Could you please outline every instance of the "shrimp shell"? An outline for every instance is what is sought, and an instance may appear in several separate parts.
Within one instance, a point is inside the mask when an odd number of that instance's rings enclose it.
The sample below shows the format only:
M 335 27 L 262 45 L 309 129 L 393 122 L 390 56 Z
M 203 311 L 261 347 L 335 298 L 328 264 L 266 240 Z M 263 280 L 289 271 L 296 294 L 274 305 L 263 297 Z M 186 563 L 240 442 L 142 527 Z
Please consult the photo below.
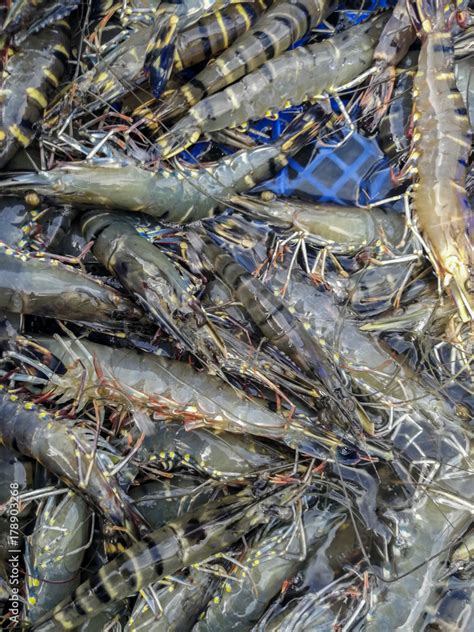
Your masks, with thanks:
M 331 12 L 333 5 L 332 0 L 279 0 L 257 21 L 252 29 L 235 41 L 232 45 L 195 77 L 171 96 L 157 112 L 157 117 L 162 120 L 182 114 L 204 97 L 213 94 L 238 80 L 248 73 L 253 71 L 270 59 L 277 57 L 299 39 L 310 29 L 314 27 Z
M 125 321 L 137 322 L 142 316 L 141 312 L 126 298 L 117 291 L 71 266 L 67 266 L 40 253 L 36 256 L 12 248 L 0 241 L 0 264 L 2 272 L 0 283 L 0 307 L 14 313 L 30 314 L 122 329 Z
M 243 196 L 232 197 L 232 203 L 248 212 L 248 216 L 261 218 L 272 224 L 300 231 L 308 242 L 319 247 L 326 247 L 336 254 L 353 254 L 383 239 L 392 247 L 401 241 L 404 231 L 404 220 L 400 215 L 375 208 L 353 207 L 322 203 L 311 203 L 294 199 L 275 199 L 267 203 L 257 197 Z
M 115 481 L 102 468 L 97 460 L 91 461 L 90 449 L 84 443 L 76 430 L 67 426 L 65 422 L 57 419 L 31 402 L 22 402 L 15 393 L 10 393 L 0 384 L 0 442 L 4 445 L 36 460 L 93 504 L 95 508 L 113 523 L 126 528 L 130 533 L 135 534 L 138 526 L 145 532 L 147 528 L 139 514 L 133 508 L 130 502 Z
M 179 71 L 205 60 L 219 53 L 224 50 L 251 27 L 259 15 L 271 5 L 272 0 L 258 0 L 254 2 L 245 2 L 232 5 L 203 18 L 195 25 L 180 33 L 177 38 L 174 60 L 174 70 Z
M 27 585 L 28 589 L 28 617 L 32 624 L 71 593 L 80 583 L 79 574 L 86 546 L 89 539 L 91 513 L 86 503 L 81 497 L 70 491 L 58 501 L 56 496 L 50 497 L 38 517 L 28 547 L 29 552 Z
M 186 363 L 151 354 L 142 354 L 123 349 L 116 349 L 84 341 L 70 341 L 57 338 L 37 338 L 39 343 L 54 354 L 66 365 L 67 371 L 64 376 L 51 374 L 48 387 L 60 402 L 75 401 L 79 409 L 91 399 L 98 398 L 112 406 L 127 410 L 139 410 L 167 418 L 172 417 L 185 420 L 187 429 L 205 427 L 237 433 L 247 433 L 280 441 L 294 449 L 298 449 L 303 453 L 316 456 L 326 455 L 345 443 L 334 431 L 321 427 L 314 428 L 314 423 L 287 418 L 268 409 L 257 400 L 231 387 L 217 377 L 197 370 Z
M 48 104 L 49 96 L 57 87 L 66 67 L 69 58 L 70 36 L 69 24 L 63 20 L 27 38 L 19 50 L 7 61 L 2 76 L 2 84 L 0 92 L 0 167 L 4 166 L 14 155 L 18 149 L 29 145 L 34 135 L 34 124 L 41 118 L 43 111 Z
M 459 315 L 464 322 L 474 319 L 474 308 L 469 288 L 472 259 L 472 249 L 468 237 L 468 217 L 473 215 L 468 203 L 465 186 L 468 158 L 471 148 L 471 131 L 466 108 L 455 83 L 453 38 L 441 2 L 437 0 L 435 13 L 427 16 L 423 23 L 425 30 L 422 35 L 422 44 L 414 84 L 415 106 L 414 152 L 412 156 L 418 181 L 414 184 L 414 205 L 420 230 L 427 247 L 427 251 L 443 287 L 449 290 L 457 307 Z
M 224 90 L 205 99 L 190 109 L 187 115 L 174 125 L 171 130 L 157 140 L 158 149 L 163 157 L 170 157 L 186 148 L 203 132 L 211 132 L 239 125 L 293 105 L 298 105 L 307 100 L 336 92 L 339 87 L 352 80 L 370 66 L 374 49 L 387 16 L 382 15 L 369 22 L 354 27 L 322 42 L 291 50 L 268 62 Z
M 86 162 L 71 163 L 46 171 L 16 175 L 0 180 L 0 192 L 12 189 L 34 189 L 56 202 L 80 207 L 89 206 L 119 210 L 140 211 L 170 223 L 185 223 L 211 217 L 225 208 L 231 195 L 248 191 L 259 183 L 272 177 L 288 163 L 287 159 L 313 139 L 319 128 L 316 118 L 320 113 L 320 108 L 315 106 L 291 123 L 276 143 L 239 151 L 205 167 L 191 169 L 184 163 L 178 163 L 176 170 L 161 169 L 156 172 L 146 170 L 128 162 L 96 165 Z
M 73 628 L 78 626 L 90 616 L 103 610 L 112 602 L 134 594 L 165 576 L 203 560 L 219 551 L 223 551 L 258 524 L 265 521 L 263 509 L 272 496 L 268 500 L 252 501 L 247 497 L 229 496 L 190 512 L 143 538 L 100 569 L 97 575 L 82 584 L 73 594 L 70 599 L 62 602 L 44 619 L 34 628 L 35 632 L 49 632 Z
M 108 400 L 127 406 L 131 401 L 150 410 L 162 411 L 172 415 L 196 420 L 198 425 L 210 426 L 235 432 L 243 432 L 276 438 L 284 437 L 287 422 L 285 418 L 272 412 L 252 399 L 244 396 L 215 377 L 196 370 L 186 363 L 151 354 L 142 354 L 123 349 L 115 349 L 86 341 L 57 340 L 50 338 L 37 338 L 38 342 L 68 365 L 71 371 L 64 376 L 56 375 L 51 378 L 51 386 L 55 388 L 55 395 L 62 402 L 75 399 L 78 389 L 73 360 L 80 358 L 87 368 L 86 384 L 78 406 L 84 406 L 87 400 L 106 395 Z M 96 376 L 97 366 L 103 375 L 100 379 Z

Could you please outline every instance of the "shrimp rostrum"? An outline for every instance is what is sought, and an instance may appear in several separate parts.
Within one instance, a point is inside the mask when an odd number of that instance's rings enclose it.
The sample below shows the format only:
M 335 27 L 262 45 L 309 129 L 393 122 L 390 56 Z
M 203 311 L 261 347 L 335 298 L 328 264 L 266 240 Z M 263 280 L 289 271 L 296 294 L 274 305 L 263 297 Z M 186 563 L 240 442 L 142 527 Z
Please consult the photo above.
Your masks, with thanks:
M 123 285 L 157 324 L 170 332 L 178 342 L 198 357 L 211 361 L 214 355 L 217 335 L 207 323 L 207 318 L 195 294 L 199 288 L 197 282 L 182 268 L 135 230 L 119 213 L 107 212 L 98 213 L 93 211 L 81 216 L 81 229 L 87 241 L 94 239 L 93 253 L 111 273 L 117 276 Z
M 369 133 L 375 133 L 389 105 L 396 76 L 396 67 L 405 56 L 416 38 L 416 34 L 407 5 L 407 0 L 398 0 L 391 16 L 385 25 L 378 44 L 374 53 L 374 59 L 376 71 L 372 76 L 366 91 L 361 97 L 362 113 L 360 125 Z

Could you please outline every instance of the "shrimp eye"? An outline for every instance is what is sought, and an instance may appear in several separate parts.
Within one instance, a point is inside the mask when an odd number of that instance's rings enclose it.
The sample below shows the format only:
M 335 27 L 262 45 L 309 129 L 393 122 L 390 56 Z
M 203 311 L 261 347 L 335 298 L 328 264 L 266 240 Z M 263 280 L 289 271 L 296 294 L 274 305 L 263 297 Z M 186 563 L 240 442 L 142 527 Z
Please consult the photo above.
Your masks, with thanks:
M 293 588 L 294 589 L 298 589 L 302 587 L 304 583 L 304 578 L 302 574 L 301 573 L 297 573 L 292 579 L 291 583 L 289 587 Z
M 471 418 L 469 408 L 465 405 L 459 402 L 456 406 L 455 411 L 457 416 L 461 419 L 467 421 Z
M 30 191 L 25 194 L 25 200 L 26 204 L 30 206 L 35 207 L 39 206 L 41 202 L 40 198 L 37 193 L 33 191 Z
M 465 28 L 468 26 L 469 20 L 469 15 L 467 11 L 463 10 L 459 11 L 457 11 L 455 15 L 455 19 L 457 23 L 461 28 Z
M 336 451 L 337 456 L 337 460 L 347 465 L 352 464 L 358 463 L 360 461 L 360 457 L 359 453 L 355 449 L 345 446 L 339 446 Z

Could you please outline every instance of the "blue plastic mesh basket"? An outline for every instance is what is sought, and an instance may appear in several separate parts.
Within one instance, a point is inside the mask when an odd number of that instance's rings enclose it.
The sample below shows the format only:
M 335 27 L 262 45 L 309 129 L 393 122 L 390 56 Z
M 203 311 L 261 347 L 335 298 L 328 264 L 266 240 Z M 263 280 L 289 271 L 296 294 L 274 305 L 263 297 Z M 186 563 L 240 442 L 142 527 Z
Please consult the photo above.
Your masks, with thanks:
M 293 158 L 289 162 L 288 166 L 273 179 L 258 186 L 255 191 L 270 190 L 280 196 L 295 196 L 340 204 L 366 204 L 390 196 L 393 188 L 389 168 L 384 165 L 385 161 L 383 153 L 374 139 L 365 138 L 358 134 L 354 134 L 339 146 L 334 148 L 328 147 L 319 148 L 314 144 L 307 146 Z

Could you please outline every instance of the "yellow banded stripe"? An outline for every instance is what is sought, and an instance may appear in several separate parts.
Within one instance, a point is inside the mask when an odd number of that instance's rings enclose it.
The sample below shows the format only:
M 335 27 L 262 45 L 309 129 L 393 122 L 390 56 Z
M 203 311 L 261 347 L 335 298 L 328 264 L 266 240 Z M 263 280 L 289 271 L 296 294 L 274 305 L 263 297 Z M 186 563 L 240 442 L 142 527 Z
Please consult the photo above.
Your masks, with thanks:
M 232 107 L 236 110 L 238 110 L 240 106 L 240 102 L 235 93 L 232 87 L 228 87 L 226 92 L 229 97 Z
M 95 83 L 101 83 L 109 79 L 109 74 L 106 72 L 104 71 L 100 73 L 95 80 Z
M 169 22 L 169 29 L 163 41 L 164 44 L 167 45 L 171 42 L 176 31 L 179 22 L 179 18 L 174 15 L 170 17 Z
M 195 102 L 195 97 L 191 89 L 190 89 L 186 84 L 181 87 L 181 91 L 183 95 L 188 103 L 188 104 L 193 105 Z
M 69 52 L 63 45 L 59 44 L 58 44 L 53 47 L 53 50 L 64 55 L 66 59 L 69 59 Z
M 173 62 L 174 64 L 174 69 L 177 71 L 183 70 L 183 63 L 178 50 L 176 47 L 174 54 L 174 58 Z
M 30 143 L 30 138 L 24 134 L 23 133 L 18 126 L 19 125 L 14 124 L 9 127 L 9 131 L 12 136 L 21 144 L 25 147 Z
M 436 78 L 439 80 L 451 79 L 454 80 L 455 78 L 454 72 L 441 72 L 436 75 Z
M 57 87 L 59 85 L 59 81 L 57 77 L 47 68 L 45 68 L 43 72 L 44 75 L 51 84 L 53 87 Z
M 242 17 L 245 23 L 246 29 L 247 30 L 249 30 L 252 24 L 250 19 L 245 9 L 241 4 L 236 4 L 236 8 L 238 12 Z
M 35 101 L 37 105 L 44 109 L 47 107 L 47 101 L 44 94 L 36 88 L 32 87 L 28 87 L 26 90 L 26 93 L 31 99 Z
M 223 44 L 226 49 L 229 45 L 229 39 L 226 27 L 225 26 L 221 11 L 217 11 L 215 14 L 216 19 L 223 36 Z
M 470 148 L 472 144 L 463 138 L 458 137 L 454 136 L 451 134 L 447 134 L 446 137 L 447 138 L 456 144 L 457 144 L 463 147 Z

